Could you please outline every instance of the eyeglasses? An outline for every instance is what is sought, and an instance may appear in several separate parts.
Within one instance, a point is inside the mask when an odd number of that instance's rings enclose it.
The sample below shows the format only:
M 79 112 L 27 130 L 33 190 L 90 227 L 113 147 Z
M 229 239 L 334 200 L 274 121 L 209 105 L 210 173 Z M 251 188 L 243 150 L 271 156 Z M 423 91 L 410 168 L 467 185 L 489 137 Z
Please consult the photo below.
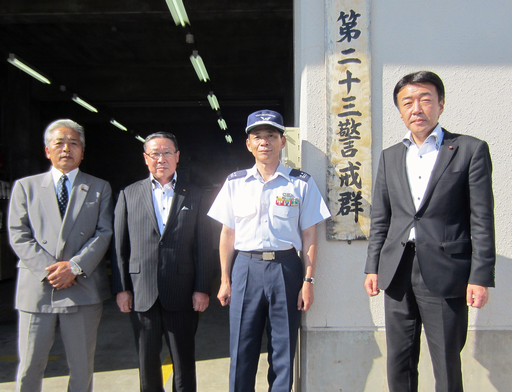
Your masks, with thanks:
M 143 153 L 147 156 L 156 161 L 157 160 L 161 157 L 165 159 L 167 159 L 173 157 L 178 152 L 171 151 L 167 151 L 162 153 L 153 152 L 149 153 L 151 154 Z

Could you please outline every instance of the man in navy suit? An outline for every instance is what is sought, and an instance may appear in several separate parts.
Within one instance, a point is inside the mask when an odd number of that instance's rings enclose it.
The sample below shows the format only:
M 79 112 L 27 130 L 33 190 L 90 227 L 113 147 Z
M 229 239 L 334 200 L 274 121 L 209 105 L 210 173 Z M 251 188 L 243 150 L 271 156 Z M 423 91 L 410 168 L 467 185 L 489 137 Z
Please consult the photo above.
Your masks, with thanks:
M 150 172 L 150 176 L 129 186 L 120 193 L 115 212 L 114 229 L 116 260 L 113 264 L 113 292 L 117 294 L 117 302 L 121 312 L 129 312 L 135 336 L 140 368 L 140 388 L 142 392 L 163 392 L 160 354 L 162 347 L 162 336 L 165 336 L 173 363 L 173 391 L 196 392 L 195 351 L 195 335 L 198 324 L 198 312 L 203 311 L 208 307 L 213 273 L 213 252 L 209 222 L 206 218 L 206 208 L 201 190 L 177 177 L 176 169 L 180 154 L 175 136 L 169 133 L 160 132 L 147 136 L 144 146 L 144 158 Z
M 382 151 L 374 191 L 370 237 L 365 271 L 367 275 L 364 285 L 370 297 L 377 295 L 380 289 L 385 290 L 385 310 L 387 353 L 387 373 L 390 392 L 418 391 L 418 369 L 421 327 L 424 327 L 433 365 L 437 392 L 459 392 L 463 391 L 460 355 L 466 340 L 468 320 L 468 306 L 482 308 L 488 300 L 488 287 L 494 287 L 495 248 L 493 200 L 491 172 L 492 168 L 488 146 L 485 142 L 470 136 L 450 133 L 439 125 L 438 120 L 444 109 L 445 100 L 444 87 L 440 78 L 432 72 L 422 71 L 403 76 L 394 89 L 394 101 L 408 130 L 402 142 Z

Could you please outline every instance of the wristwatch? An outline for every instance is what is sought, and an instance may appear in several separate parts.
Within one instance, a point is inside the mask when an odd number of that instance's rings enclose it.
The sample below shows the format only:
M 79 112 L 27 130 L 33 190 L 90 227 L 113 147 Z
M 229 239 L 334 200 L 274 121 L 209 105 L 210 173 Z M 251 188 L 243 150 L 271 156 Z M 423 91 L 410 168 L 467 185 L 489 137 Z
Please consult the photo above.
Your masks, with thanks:
M 80 275 L 84 272 L 82 270 L 77 263 L 73 261 L 69 261 L 71 266 L 71 270 L 74 275 Z
M 304 282 L 308 282 L 312 284 L 316 283 L 315 282 L 315 279 L 313 277 L 309 278 L 306 278 L 306 276 L 303 280 Z

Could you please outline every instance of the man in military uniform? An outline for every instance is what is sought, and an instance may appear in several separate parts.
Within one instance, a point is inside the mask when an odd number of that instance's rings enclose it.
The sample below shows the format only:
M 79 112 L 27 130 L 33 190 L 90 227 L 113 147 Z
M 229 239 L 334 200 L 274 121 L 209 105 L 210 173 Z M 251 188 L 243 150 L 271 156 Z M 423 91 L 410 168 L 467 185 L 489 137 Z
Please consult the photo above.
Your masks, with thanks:
M 218 297 L 223 306 L 230 305 L 230 392 L 237 392 L 254 390 L 263 330 L 267 325 L 269 369 L 268 373 L 269 391 L 291 391 L 293 379 L 293 363 L 301 312 L 309 309 L 314 300 L 313 289 L 317 242 L 316 225 L 331 216 L 312 177 L 301 171 L 284 167 L 279 160 L 280 151 L 285 147 L 286 141 L 282 116 L 275 111 L 261 110 L 249 115 L 246 130 L 248 136 L 246 143 L 248 150 L 254 155 L 256 163 L 251 169 L 235 172 L 229 176 L 207 215 L 223 224 L 220 238 L 221 284 Z M 299 250 L 303 251 L 302 263 L 298 254 Z M 239 253 L 233 265 L 235 250 Z

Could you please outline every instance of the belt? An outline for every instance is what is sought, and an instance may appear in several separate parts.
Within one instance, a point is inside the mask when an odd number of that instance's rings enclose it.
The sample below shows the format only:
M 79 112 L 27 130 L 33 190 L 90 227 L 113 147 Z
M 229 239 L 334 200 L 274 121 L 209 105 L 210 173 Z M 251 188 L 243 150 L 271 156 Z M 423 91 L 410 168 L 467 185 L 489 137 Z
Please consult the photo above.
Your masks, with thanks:
M 239 254 L 247 257 L 257 259 L 269 261 L 281 258 L 288 257 L 294 254 L 297 255 L 297 252 L 295 248 L 292 248 L 287 250 L 273 251 L 248 251 L 250 252 L 243 251 L 239 251 Z

